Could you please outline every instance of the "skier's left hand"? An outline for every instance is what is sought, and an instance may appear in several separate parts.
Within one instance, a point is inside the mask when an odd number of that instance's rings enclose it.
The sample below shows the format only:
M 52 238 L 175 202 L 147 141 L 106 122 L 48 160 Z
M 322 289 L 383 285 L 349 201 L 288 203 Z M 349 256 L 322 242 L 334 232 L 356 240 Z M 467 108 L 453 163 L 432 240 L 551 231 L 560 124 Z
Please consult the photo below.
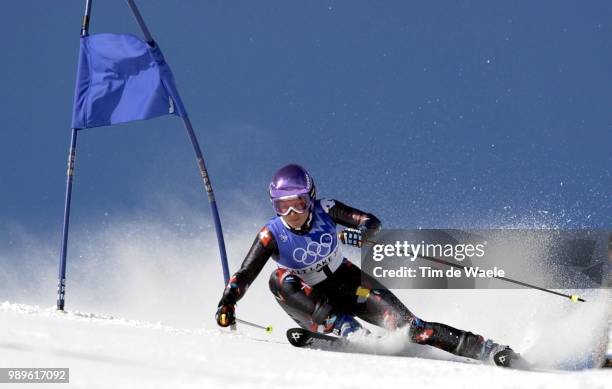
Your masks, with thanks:
M 339 235 L 340 240 L 345 244 L 360 247 L 362 246 L 362 231 L 358 229 L 348 228 L 340 232 Z
M 235 324 L 235 305 L 229 304 L 223 304 L 221 303 L 218 307 L 215 317 L 218 325 L 222 327 L 227 327 Z

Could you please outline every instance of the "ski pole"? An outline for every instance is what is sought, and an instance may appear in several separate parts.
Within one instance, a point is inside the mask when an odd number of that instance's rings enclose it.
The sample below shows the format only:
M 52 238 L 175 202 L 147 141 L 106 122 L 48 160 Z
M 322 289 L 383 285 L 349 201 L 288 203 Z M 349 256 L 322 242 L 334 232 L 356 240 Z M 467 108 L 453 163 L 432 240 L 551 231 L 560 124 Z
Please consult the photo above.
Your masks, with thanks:
M 495 278 L 530 288 L 538 290 L 560 296 L 570 299 L 573 302 L 585 302 L 587 301 L 577 295 L 571 295 L 565 294 L 530 284 L 524 282 L 511 279 L 506 277 L 498 276 L 492 277 Z M 447 265 L 453 267 L 462 269 L 471 268 L 467 266 L 457 264 L 450 262 L 437 258 L 426 256 L 421 255 L 417 255 L 417 257 L 433 262 Z M 374 245 L 379 243 L 375 241 L 364 239 L 363 241 L 370 244 Z M 414 253 L 410 252 L 408 253 L 414 256 Z
M 273 330 L 273 329 L 272 325 L 264 326 L 260 325 L 244 320 L 237 318 L 235 318 L 236 322 L 254 327 L 255 328 L 261 329 L 267 332 L 267 333 L 271 333 Z

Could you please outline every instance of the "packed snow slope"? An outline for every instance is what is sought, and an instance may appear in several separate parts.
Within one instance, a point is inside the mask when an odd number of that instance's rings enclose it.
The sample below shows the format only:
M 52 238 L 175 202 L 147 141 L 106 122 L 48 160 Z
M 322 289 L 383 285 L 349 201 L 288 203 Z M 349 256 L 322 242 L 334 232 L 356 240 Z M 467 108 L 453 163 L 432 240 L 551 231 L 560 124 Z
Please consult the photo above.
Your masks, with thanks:
M 274 324 L 273 335 L 241 325 L 236 335 L 218 329 L 213 318 L 223 287 L 215 236 L 204 232 L 212 229 L 187 219 L 170 226 L 167 213 L 151 216 L 108 221 L 98 226 L 74 224 L 69 255 L 65 314 L 54 312 L 58 237 L 42 238 L 17 225 L 9 226 L 10 245 L 0 247 L 0 367 L 70 367 L 71 387 L 104 388 L 258 387 L 263 388 L 327 387 L 444 388 L 612 388 L 612 371 L 583 369 L 597 363 L 605 354 L 611 299 L 610 290 L 577 291 L 588 303 L 573 303 L 566 299 L 532 290 L 397 290 L 398 297 L 417 315 L 426 320 L 441 322 L 470 331 L 509 345 L 543 369 L 565 369 L 561 372 L 527 372 L 474 364 L 432 348 L 406 344 L 403 333 L 392 334 L 369 350 L 380 355 L 304 350 L 291 347 L 284 338 L 284 330 L 295 325 L 279 306 L 267 288 L 268 276 L 275 267 L 271 260 L 237 306 L 237 317 L 262 324 Z M 265 215 L 255 215 L 251 220 L 241 219 L 225 234 L 231 270 L 238 267 Z M 358 251 L 346 249 L 346 256 L 358 263 Z M 388 356 L 401 351 L 411 357 Z
M 526 372 L 468 363 L 461 361 L 438 360 L 410 357 L 344 353 L 293 348 L 282 339 L 283 328 L 278 328 L 276 335 L 268 335 L 244 327 L 236 334 L 214 329 L 180 329 L 161 324 L 76 312 L 58 313 L 53 308 L 43 309 L 35 306 L 5 303 L 0 306 L 0 365 L 7 367 L 70 367 L 70 387 L 97 388 L 162 388 L 179 387 L 208 388 L 221 387 L 244 388 L 380 387 L 391 388 L 422 387 L 451 388 L 611 388 L 612 374 L 607 370 L 588 370 L 568 372 Z

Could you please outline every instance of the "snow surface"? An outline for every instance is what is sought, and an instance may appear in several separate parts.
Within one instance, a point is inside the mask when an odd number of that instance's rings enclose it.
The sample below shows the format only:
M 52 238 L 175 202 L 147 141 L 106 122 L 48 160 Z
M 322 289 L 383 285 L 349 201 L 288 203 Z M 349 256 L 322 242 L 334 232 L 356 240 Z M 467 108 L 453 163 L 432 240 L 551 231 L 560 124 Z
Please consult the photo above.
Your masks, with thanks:
M 283 329 L 277 329 L 277 334 L 269 335 L 245 328 L 236 334 L 214 329 L 181 329 L 161 324 L 78 312 L 61 313 L 49 308 L 5 302 L 0 307 L 0 365 L 15 367 L 70 367 L 70 387 L 99 388 L 168 388 L 173 387 L 290 388 L 336 387 L 359 388 L 372 387 L 483 388 L 612 388 L 612 372 L 603 369 L 568 372 L 532 372 L 503 369 L 498 367 L 423 358 L 344 353 L 293 348 L 282 339 Z
M 156 215 L 128 215 L 95 225 L 74 223 L 69 256 L 65 314 L 54 311 L 57 267 L 58 236 L 42 237 L 18 225 L 8 225 L 11 244 L 0 248 L 0 367 L 70 367 L 71 387 L 104 388 L 258 387 L 417 388 L 612 388 L 612 370 L 577 370 L 557 373 L 516 371 L 474 364 L 430 347 L 407 346 L 401 332 L 390 335 L 370 350 L 386 355 L 407 347 L 405 357 L 295 349 L 285 341 L 284 331 L 295 325 L 275 301 L 266 284 L 274 266 L 271 260 L 238 305 L 237 316 L 261 324 L 273 324 L 275 329 L 272 335 L 241 325 L 237 335 L 220 330 L 212 318 L 223 288 L 216 242 L 210 226 L 204 226 L 190 207 L 165 211 L 162 206 Z M 410 310 L 425 320 L 441 322 L 482 335 L 508 345 L 542 368 L 577 369 L 597 363 L 604 356 L 612 297 L 609 290 L 577 291 L 588 303 L 578 303 L 533 290 L 395 290 Z M 236 269 L 266 214 L 241 217 L 225 235 L 231 270 Z M 170 226 L 175 214 L 193 216 L 193 220 L 185 218 Z M 349 249 L 344 253 L 353 260 L 359 260 L 358 252 Z

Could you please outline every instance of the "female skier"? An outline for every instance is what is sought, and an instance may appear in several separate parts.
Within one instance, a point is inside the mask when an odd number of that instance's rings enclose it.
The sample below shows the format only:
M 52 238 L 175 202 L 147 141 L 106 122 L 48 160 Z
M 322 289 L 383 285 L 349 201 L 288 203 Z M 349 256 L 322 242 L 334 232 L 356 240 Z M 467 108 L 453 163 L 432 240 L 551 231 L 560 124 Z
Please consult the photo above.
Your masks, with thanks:
M 408 334 L 412 342 L 436 347 L 456 355 L 486 361 L 492 360 L 497 365 L 508 366 L 515 355 L 510 347 L 501 345 L 470 332 L 457 329 L 444 324 L 424 321 L 416 316 L 388 289 L 343 257 L 338 238 L 344 243 L 361 247 L 361 242 L 371 238 L 381 227 L 381 223 L 375 216 L 330 199 L 316 199 L 315 183 L 309 173 L 302 166 L 291 164 L 280 168 L 274 175 L 269 186 L 269 196 L 277 216 L 268 221 L 258 234 L 240 268 L 230 279 L 224 291 L 215 316 L 219 326 L 225 327 L 235 324 L 235 306 L 271 256 L 278 267 L 271 275 L 269 282 L 270 289 L 283 309 L 303 328 L 311 331 L 346 336 L 362 328 L 355 317 L 388 330 L 408 326 Z M 337 236 L 336 224 L 348 227 Z

